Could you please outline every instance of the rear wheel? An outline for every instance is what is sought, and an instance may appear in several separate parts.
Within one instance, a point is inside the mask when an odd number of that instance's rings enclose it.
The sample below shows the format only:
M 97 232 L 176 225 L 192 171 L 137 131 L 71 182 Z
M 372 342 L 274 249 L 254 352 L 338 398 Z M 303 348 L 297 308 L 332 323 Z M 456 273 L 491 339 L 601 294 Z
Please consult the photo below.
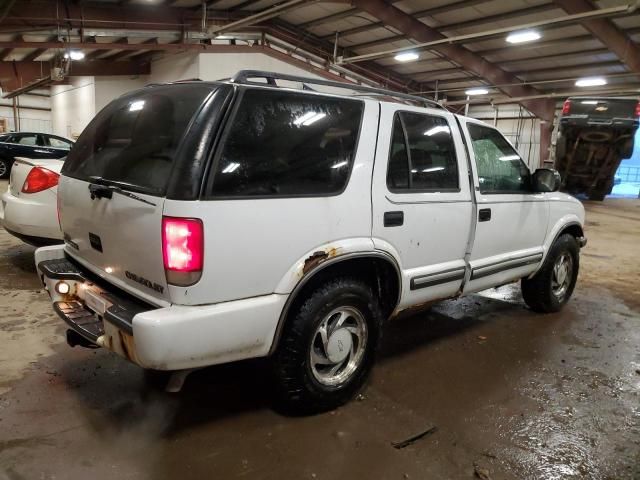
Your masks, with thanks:
M 543 313 L 558 312 L 570 298 L 576 284 L 579 267 L 579 248 L 576 240 L 571 234 L 563 234 L 552 245 L 540 270 L 531 278 L 522 278 L 521 287 L 525 303 L 534 311 Z
M 0 179 L 7 178 L 9 177 L 10 169 L 11 169 L 11 165 L 9 161 L 3 158 L 0 158 Z
M 278 349 L 274 355 L 273 366 L 278 399 L 287 410 L 303 413 L 313 413 L 334 408 L 348 401 L 363 385 L 372 366 L 377 348 L 382 320 L 382 314 L 379 304 L 368 284 L 356 278 L 343 277 L 331 280 L 315 289 L 300 305 L 288 320 L 284 328 Z

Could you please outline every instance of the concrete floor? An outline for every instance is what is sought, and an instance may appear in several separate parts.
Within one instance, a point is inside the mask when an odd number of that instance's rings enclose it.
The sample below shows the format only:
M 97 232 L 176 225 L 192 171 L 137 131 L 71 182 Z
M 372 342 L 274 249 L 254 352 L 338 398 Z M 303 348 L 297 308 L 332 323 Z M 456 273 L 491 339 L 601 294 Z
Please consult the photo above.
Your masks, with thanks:
M 385 332 L 383 353 L 369 383 L 359 399 L 334 412 L 306 418 L 285 417 L 270 408 L 263 363 L 254 361 L 207 369 L 191 375 L 182 394 L 164 394 L 138 368 L 109 353 L 66 347 L 62 323 L 56 318 L 33 272 L 32 249 L 1 231 L 0 242 L 0 479 L 116 479 L 232 478 L 307 479 L 374 478 L 378 479 L 471 478 L 482 473 L 493 479 L 640 479 L 640 200 L 613 200 L 587 204 L 589 245 L 583 252 L 580 278 L 574 297 L 562 313 L 542 316 L 529 312 L 523 304 L 516 284 L 456 301 L 447 301 L 427 312 L 390 324 Z M 435 426 L 435 432 L 400 450 L 390 444 Z

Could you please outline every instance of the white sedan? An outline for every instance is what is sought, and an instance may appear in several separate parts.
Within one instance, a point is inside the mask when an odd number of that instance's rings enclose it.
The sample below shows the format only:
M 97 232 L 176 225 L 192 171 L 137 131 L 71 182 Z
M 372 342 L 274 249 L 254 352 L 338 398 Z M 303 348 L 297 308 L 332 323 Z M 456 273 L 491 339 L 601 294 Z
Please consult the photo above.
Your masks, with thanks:
M 32 245 L 39 246 L 57 243 L 61 243 L 63 237 L 58 220 L 57 209 L 57 195 L 59 174 L 62 167 L 64 159 L 30 159 L 18 157 L 12 167 L 8 189 L 1 197 L 0 224 L 11 234 Z

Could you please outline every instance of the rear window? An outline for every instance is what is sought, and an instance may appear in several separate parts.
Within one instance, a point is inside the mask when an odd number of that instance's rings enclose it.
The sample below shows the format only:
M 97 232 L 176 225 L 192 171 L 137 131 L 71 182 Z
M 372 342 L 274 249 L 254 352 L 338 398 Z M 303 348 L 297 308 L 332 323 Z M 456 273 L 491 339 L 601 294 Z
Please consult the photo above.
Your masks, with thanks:
M 65 175 L 84 180 L 94 176 L 129 185 L 132 189 L 164 196 L 178 147 L 192 119 L 212 90 L 211 85 L 184 84 L 154 87 L 142 90 L 115 100 L 102 110 L 83 131 L 69 154 L 63 170 Z
M 338 194 L 345 188 L 354 158 L 364 105 L 362 101 L 288 92 L 255 89 L 245 92 L 225 137 L 223 146 L 215 164 L 215 172 L 209 197 L 321 196 Z

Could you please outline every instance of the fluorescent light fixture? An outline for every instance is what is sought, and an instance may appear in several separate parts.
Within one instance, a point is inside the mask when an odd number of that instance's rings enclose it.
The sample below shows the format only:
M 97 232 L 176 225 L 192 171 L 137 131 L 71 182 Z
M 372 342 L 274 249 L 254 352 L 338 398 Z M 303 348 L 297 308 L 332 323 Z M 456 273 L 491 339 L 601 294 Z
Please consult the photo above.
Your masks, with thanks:
M 231 162 L 233 163 L 229 163 L 222 171 L 222 173 L 231 173 L 238 169 L 240 166 L 240 164 L 239 163 Z
M 394 58 L 396 61 L 403 62 L 416 61 L 419 57 L 419 55 L 415 52 L 403 52 L 403 53 L 396 54 Z
M 424 135 L 428 136 L 432 136 L 439 133 L 449 133 L 449 130 L 450 131 L 448 126 L 436 126 L 424 132 Z
M 585 100 L 581 101 L 581 104 L 590 105 L 597 105 L 598 103 L 598 101 L 594 100 Z
M 578 79 L 575 83 L 575 86 L 579 87 L 583 87 L 600 86 L 608 84 L 605 78 L 599 77 L 589 77 L 587 78 Z
M 326 113 L 320 113 L 312 111 L 308 112 L 294 120 L 294 124 L 299 126 L 300 125 L 307 126 L 312 124 L 320 120 L 325 117 L 326 117 Z
M 133 101 L 129 106 L 129 110 L 130 112 L 142 110 L 144 107 L 145 101 L 143 100 L 139 100 L 137 101 Z
M 67 59 L 76 60 L 74 61 L 82 60 L 85 58 L 85 54 L 81 51 L 75 50 L 71 50 L 67 53 L 65 53 L 64 58 Z
M 532 30 L 526 30 L 524 31 L 512 32 L 505 38 L 508 43 L 516 44 L 528 42 L 537 40 L 541 38 L 541 34 L 536 31 Z
M 515 155 L 508 155 L 499 157 L 499 160 L 504 161 L 511 161 L 520 159 L 520 157 L 519 156 L 514 154 Z
M 484 88 L 472 88 L 465 91 L 466 96 L 467 95 L 484 95 L 489 93 L 488 89 Z
M 340 168 L 344 166 L 348 165 L 348 161 L 342 161 L 340 162 L 335 164 L 330 168 L 335 169 Z
M 427 168 L 422 170 L 423 173 L 428 173 L 432 172 L 441 171 L 445 169 L 445 167 L 441 166 L 437 167 L 435 167 Z

